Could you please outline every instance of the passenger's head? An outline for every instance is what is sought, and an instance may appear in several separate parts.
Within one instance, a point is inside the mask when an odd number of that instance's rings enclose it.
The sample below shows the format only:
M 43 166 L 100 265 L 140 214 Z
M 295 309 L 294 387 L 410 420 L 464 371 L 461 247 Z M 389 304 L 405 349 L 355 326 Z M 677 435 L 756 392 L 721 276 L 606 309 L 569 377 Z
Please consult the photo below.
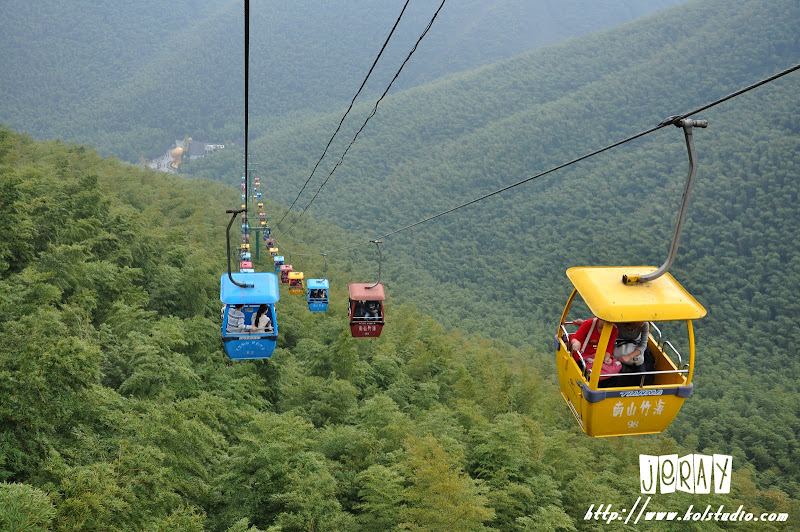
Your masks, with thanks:
M 634 322 L 626 322 L 619 324 L 622 328 L 623 327 L 628 330 L 634 330 L 640 327 L 645 323 L 641 321 L 636 321 Z

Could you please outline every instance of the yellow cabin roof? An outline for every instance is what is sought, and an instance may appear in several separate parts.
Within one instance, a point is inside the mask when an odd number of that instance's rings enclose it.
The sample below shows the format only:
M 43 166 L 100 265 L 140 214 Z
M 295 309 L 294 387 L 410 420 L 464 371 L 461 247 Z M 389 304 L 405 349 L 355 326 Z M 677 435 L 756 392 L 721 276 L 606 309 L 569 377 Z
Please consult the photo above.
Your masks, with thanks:
M 593 314 L 601 319 L 612 322 L 663 321 L 696 319 L 704 317 L 707 311 L 668 273 L 652 281 L 629 285 L 622 283 L 622 275 L 643 275 L 654 271 L 658 268 L 650 266 L 629 266 L 625 267 L 574 267 L 567 270 L 566 274 Z
M 290 274 L 288 275 L 289 279 L 303 279 L 304 277 L 304 272 L 299 272 L 293 271 L 288 273 Z

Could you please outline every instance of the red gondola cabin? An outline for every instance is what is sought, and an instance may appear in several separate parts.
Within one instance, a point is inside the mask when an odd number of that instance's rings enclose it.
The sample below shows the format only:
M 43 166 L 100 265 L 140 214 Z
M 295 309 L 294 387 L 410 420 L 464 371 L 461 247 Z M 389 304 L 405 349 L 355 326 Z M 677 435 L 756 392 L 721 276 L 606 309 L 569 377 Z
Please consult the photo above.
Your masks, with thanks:
M 385 322 L 384 306 L 382 302 L 386 299 L 384 286 L 379 283 L 351 283 L 349 287 L 349 306 L 348 313 L 350 320 L 351 333 L 353 337 L 379 337 Z
M 285 284 L 289 283 L 289 273 L 293 271 L 293 266 L 285 264 L 280 267 L 281 283 Z

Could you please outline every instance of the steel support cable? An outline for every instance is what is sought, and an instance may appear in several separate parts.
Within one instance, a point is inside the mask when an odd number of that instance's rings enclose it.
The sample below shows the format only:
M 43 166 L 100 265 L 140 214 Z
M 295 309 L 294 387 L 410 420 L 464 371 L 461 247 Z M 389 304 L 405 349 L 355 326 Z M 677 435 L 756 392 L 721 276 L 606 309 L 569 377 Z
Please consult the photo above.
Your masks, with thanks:
M 245 180 L 244 197 L 244 209 L 226 210 L 226 212 L 232 215 L 226 230 L 226 242 L 228 278 L 233 284 L 242 288 L 250 288 L 254 285 L 237 281 L 233 278 L 231 269 L 230 230 L 236 216 L 240 213 L 244 213 L 245 219 L 247 215 L 248 193 L 247 157 L 248 135 L 248 98 L 249 62 L 249 0 L 244 0 L 244 74 L 245 80 L 244 88 L 245 118 L 244 122 L 245 134 L 245 143 L 244 150 L 245 164 L 243 176 Z M 241 250 L 245 250 L 244 246 L 248 239 L 245 235 L 243 229 Z
M 343 161 L 345 156 L 371 118 L 376 114 L 378 106 L 390 89 L 417 48 L 420 43 L 432 26 L 439 13 L 447 0 L 443 0 L 426 27 L 405 59 L 387 87 L 375 104 L 373 109 L 357 132 L 354 137 L 324 181 L 305 208 L 301 212 L 284 234 L 288 234 L 297 222 L 311 205 L 314 201 L 330 178 Z
M 356 99 L 362 91 L 381 56 L 399 23 L 410 1 L 406 0 L 400 14 L 396 20 L 391 30 L 367 74 L 358 90 L 352 99 L 349 106 L 340 121 L 336 129 L 327 144 L 321 156 L 315 165 L 300 191 L 295 199 L 289 207 L 286 212 L 276 225 L 275 228 L 278 229 L 281 223 L 291 210 L 310 181 L 327 152 L 337 134 L 340 130 L 345 119 L 348 115 L 352 108 Z
M 712 102 L 683 114 L 672 116 L 664 120 L 656 126 L 639 133 L 547 170 L 464 203 L 372 239 L 334 250 L 323 252 L 328 255 L 349 250 L 372 243 L 376 240 L 381 240 L 430 221 L 483 200 L 496 195 L 533 180 L 604 152 L 654 132 L 666 126 L 673 125 L 679 121 L 701 112 L 768 83 L 800 69 L 800 64 L 796 64 L 769 77 L 727 95 Z
M 244 166 L 245 188 L 245 210 L 244 215 L 247 216 L 248 212 L 247 208 L 248 202 L 249 187 L 248 172 L 248 162 L 249 112 L 249 10 L 249 0 L 244 0 L 244 116 Z

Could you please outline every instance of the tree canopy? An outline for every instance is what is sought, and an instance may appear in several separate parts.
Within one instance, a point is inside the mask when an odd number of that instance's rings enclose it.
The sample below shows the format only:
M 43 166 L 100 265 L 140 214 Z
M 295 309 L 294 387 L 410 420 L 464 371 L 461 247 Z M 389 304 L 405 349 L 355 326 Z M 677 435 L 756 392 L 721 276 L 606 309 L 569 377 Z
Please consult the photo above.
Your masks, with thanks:
M 590 500 L 633 501 L 639 492 L 638 454 L 688 453 L 702 448 L 696 439 L 681 446 L 667 435 L 607 441 L 582 437 L 549 377 L 550 356 L 472 334 L 447 330 L 412 306 L 388 301 L 389 323 L 378 340 L 352 339 L 342 307 L 348 280 L 364 267 L 330 266 L 332 310 L 310 314 L 303 298 L 283 294 L 278 308 L 281 336 L 272 360 L 233 363 L 224 356 L 219 335 L 218 278 L 224 266 L 224 208 L 237 202 L 237 191 L 215 183 L 167 176 L 102 158 L 87 148 L 55 142 L 38 143 L 4 128 L 0 133 L 0 177 L 13 225 L 29 231 L 24 243 L 13 239 L 3 243 L 8 265 L 0 274 L 0 424 L 0 526 L 18 530 L 590 530 L 597 524 L 583 519 Z M 731 495 L 714 495 L 714 502 L 732 508 L 744 503 L 751 511 L 798 512 L 797 500 L 777 487 L 783 481 L 753 483 L 759 463 L 737 454 Z M 350 236 L 337 228 L 312 225 L 336 246 Z M 762 436 L 774 439 L 793 437 L 778 426 L 769 426 Z M 662 498 L 661 504 L 692 504 L 685 494 Z M 304 245 L 287 239 L 289 249 Z

